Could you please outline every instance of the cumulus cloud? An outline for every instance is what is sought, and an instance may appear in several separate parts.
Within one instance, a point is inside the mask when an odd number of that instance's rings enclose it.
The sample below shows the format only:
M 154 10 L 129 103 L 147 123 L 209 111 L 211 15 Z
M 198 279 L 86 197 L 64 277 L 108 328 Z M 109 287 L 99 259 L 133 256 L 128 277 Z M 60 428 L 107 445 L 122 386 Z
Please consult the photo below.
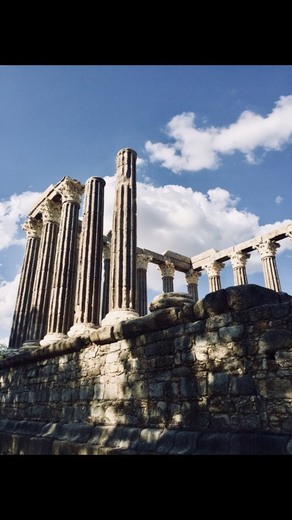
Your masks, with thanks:
M 27 191 L 19 195 L 14 194 L 7 200 L 0 200 L 0 250 L 16 244 L 24 244 L 25 240 L 25 234 L 21 230 L 19 224 L 25 220 L 28 214 L 32 209 L 39 198 L 41 194 L 36 192 L 31 192 Z
M 145 248 L 161 253 L 168 249 L 187 256 L 193 256 L 211 247 L 221 249 L 242 241 L 246 240 L 259 230 L 258 216 L 245 211 L 241 211 L 236 208 L 239 200 L 233 197 L 228 191 L 218 187 L 209 191 L 205 194 L 178 185 L 168 185 L 160 187 L 138 182 L 137 187 L 137 204 L 138 208 L 137 221 L 137 239 L 139 247 Z M 104 233 L 107 234 L 112 227 L 112 216 L 115 186 L 114 177 L 106 177 L 105 195 Z
M 242 153 L 250 164 L 257 162 L 255 151 L 260 148 L 265 152 L 272 150 L 279 151 L 292 140 L 292 95 L 280 97 L 272 111 L 265 117 L 246 110 L 239 116 L 238 120 L 227 127 L 214 127 L 200 128 L 196 127 L 195 114 L 191 112 L 185 112 L 172 118 L 166 127 L 166 134 L 171 138 L 171 142 L 164 144 L 160 142 L 152 143 L 149 139 L 145 144 L 145 148 L 149 155 L 151 162 L 159 162 L 165 167 L 176 173 L 183 171 L 198 171 L 204 169 L 215 169 L 219 167 L 223 155 L 232 154 L 237 151 Z
M 11 282 L 5 281 L 0 282 L 0 315 L 1 331 L 2 337 L 0 340 L 0 344 L 8 344 L 9 337 L 12 323 L 12 319 L 16 301 L 17 291 L 19 283 L 20 274 L 17 274 L 15 278 Z

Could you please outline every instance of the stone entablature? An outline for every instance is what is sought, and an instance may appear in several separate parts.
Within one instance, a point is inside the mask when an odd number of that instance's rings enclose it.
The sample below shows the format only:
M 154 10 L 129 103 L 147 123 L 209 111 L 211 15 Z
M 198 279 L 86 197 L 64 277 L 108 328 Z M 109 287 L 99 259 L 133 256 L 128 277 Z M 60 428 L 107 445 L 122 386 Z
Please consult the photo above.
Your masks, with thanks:
M 193 304 L 187 294 L 168 294 L 156 299 L 155 310 L 146 316 L 97 329 L 89 338 L 73 338 L 30 351 L 24 350 L 0 362 L 0 449 L 2 454 L 82 454 L 132 453 L 177 454 L 255 454 L 276 455 L 292 454 L 292 296 L 253 285 L 222 289 Z

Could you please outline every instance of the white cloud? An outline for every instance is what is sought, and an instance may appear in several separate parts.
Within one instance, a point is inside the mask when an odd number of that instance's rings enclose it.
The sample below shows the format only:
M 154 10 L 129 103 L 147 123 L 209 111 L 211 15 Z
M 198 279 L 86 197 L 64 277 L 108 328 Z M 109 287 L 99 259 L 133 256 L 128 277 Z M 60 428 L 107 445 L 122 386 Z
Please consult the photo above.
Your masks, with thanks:
M 271 150 L 281 150 L 283 146 L 291 142 L 292 134 L 292 95 L 280 97 L 271 113 L 265 117 L 246 110 L 239 116 L 238 120 L 227 127 L 219 127 L 197 128 L 195 122 L 195 114 L 191 112 L 183 113 L 172 118 L 166 127 L 166 134 L 171 138 L 172 142 L 166 144 L 160 143 L 152 143 L 149 139 L 145 144 L 145 149 L 149 154 L 151 162 L 161 162 L 163 166 L 176 173 L 183 171 L 198 171 L 202 169 L 217 169 L 224 154 L 231 154 L 237 151 L 241 152 L 249 163 L 253 164 L 257 162 L 254 152 L 260 147 L 264 152 Z
M 275 199 L 276 204 L 280 204 L 283 200 L 283 199 L 279 194 Z
M 138 157 L 137 158 L 136 164 L 137 168 L 139 168 L 145 165 L 147 161 L 145 159 Z
M 2 336 L 4 333 L 7 337 L 0 339 L 0 344 L 8 344 L 9 337 L 12 323 L 12 319 L 16 301 L 18 285 L 19 285 L 20 273 L 10 282 L 4 281 L 0 283 L 0 314 L 1 332 Z
M 25 243 L 25 236 L 24 232 L 20 230 L 19 224 L 23 222 L 27 217 L 28 213 L 32 210 L 36 202 L 42 194 L 34 192 L 25 192 L 19 195 L 14 194 L 7 200 L 0 201 L 0 250 L 15 244 L 21 245 Z

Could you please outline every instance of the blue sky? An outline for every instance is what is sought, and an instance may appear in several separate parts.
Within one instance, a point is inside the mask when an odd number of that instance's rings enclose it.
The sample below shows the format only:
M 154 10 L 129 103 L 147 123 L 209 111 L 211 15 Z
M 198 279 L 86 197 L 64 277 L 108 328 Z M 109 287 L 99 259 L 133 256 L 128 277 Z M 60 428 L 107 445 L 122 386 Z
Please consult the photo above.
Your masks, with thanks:
M 138 153 L 137 175 L 138 211 L 138 245 L 161 253 L 169 249 L 188 256 L 193 256 L 213 247 L 220 250 L 259 235 L 292 219 L 292 65 L 266 65 L 172 65 L 56 65 L 1 65 L 0 70 L 0 163 L 1 181 L 0 204 L 0 343 L 8 343 L 26 237 L 21 226 L 40 195 L 50 185 L 58 182 L 65 174 L 84 183 L 91 175 L 105 178 L 105 233 L 111 229 L 112 204 L 114 192 L 115 158 L 120 148 L 129 147 Z M 292 295 L 292 241 L 286 238 L 277 254 L 277 264 L 283 290 Z M 151 264 L 148 271 L 149 298 L 162 291 L 160 272 Z M 249 283 L 263 283 L 260 259 L 253 257 L 247 266 Z M 228 265 L 222 272 L 222 286 L 233 285 Z M 199 282 L 199 297 L 203 297 L 207 290 L 207 280 L 203 275 Z M 185 290 L 183 275 L 175 277 L 175 290 Z

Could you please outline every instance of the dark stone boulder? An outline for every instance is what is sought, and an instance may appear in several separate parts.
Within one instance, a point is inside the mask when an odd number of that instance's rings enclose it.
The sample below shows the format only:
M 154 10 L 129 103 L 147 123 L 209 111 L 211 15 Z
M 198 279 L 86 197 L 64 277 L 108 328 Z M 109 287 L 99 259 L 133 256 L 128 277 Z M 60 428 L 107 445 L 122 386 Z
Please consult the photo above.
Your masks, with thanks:
M 189 293 L 177 292 L 169 292 L 167 293 L 163 293 L 156 296 L 149 305 L 149 309 L 151 312 L 172 307 L 182 308 L 186 305 L 194 304 L 195 302 L 194 298 L 191 297 Z
M 275 291 L 255 284 L 248 284 L 246 285 L 233 286 L 213 292 L 209 293 L 201 300 L 195 303 L 194 308 L 194 312 L 197 319 L 205 319 L 217 315 L 230 312 L 236 312 L 266 305 L 275 305 L 287 302 L 292 301 L 292 297 L 285 293 Z

